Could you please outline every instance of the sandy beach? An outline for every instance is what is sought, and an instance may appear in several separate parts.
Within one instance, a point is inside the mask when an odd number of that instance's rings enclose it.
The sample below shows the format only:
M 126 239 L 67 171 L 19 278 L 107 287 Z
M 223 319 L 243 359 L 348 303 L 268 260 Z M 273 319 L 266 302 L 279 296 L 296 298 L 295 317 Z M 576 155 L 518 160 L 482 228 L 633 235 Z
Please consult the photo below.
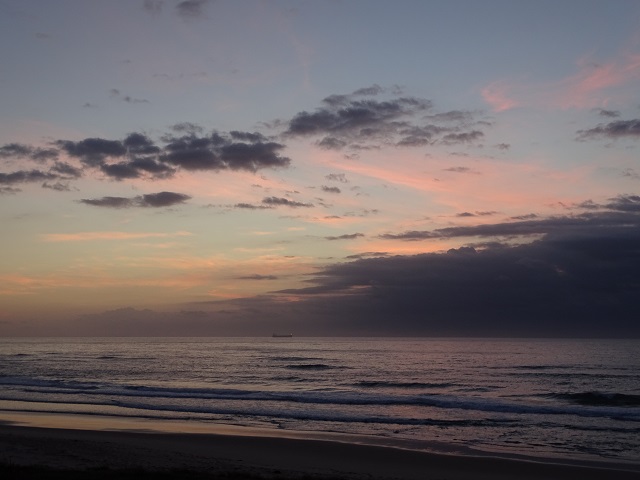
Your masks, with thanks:
M 312 439 L 265 436 L 264 432 L 237 434 L 185 433 L 135 428 L 111 430 L 98 428 L 100 423 L 79 423 L 81 429 L 76 428 L 72 418 L 59 416 L 57 428 L 26 426 L 18 421 L 9 421 L 4 414 L 0 423 L 0 460 L 4 471 L 3 478 L 60 478 L 42 476 L 43 472 L 35 472 L 32 477 L 22 466 L 36 466 L 75 472 L 102 472 L 100 478 L 129 478 L 124 474 L 133 470 L 162 478 L 262 478 L 423 479 L 476 480 L 485 479 L 616 479 L 640 479 L 640 472 L 625 470 L 630 467 L 612 465 L 608 468 L 525 461 L 485 456 L 469 456 L 438 454 L 395 448 Z

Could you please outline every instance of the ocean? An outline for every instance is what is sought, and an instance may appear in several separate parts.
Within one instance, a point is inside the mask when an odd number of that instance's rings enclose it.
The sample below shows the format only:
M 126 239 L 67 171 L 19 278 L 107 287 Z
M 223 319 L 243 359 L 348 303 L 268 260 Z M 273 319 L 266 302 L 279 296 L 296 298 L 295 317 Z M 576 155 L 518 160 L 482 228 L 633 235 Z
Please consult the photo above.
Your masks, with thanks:
M 636 340 L 526 340 L 375 338 L 292 338 L 60 338 L 0 339 L 0 411 L 64 413 L 155 419 L 171 419 L 206 424 L 234 425 L 291 431 L 340 433 L 393 442 L 397 446 L 431 449 L 438 444 L 472 452 L 581 461 L 610 461 L 640 465 L 640 342 Z

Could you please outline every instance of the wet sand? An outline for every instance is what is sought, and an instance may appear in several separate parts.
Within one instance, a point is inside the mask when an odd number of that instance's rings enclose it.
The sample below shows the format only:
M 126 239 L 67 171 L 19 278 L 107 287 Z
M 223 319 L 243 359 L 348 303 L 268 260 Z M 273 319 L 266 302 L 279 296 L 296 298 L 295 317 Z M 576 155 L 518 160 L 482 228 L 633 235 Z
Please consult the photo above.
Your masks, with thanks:
M 513 479 L 535 480 L 550 479 L 640 479 L 640 472 L 620 470 L 630 467 L 611 465 L 607 468 L 526 461 L 485 456 L 438 454 L 387 447 L 324 440 L 271 436 L 245 429 L 245 434 L 181 432 L 147 429 L 142 431 L 115 425 L 116 430 L 95 428 L 90 419 L 77 430 L 73 416 L 58 416 L 56 428 L 20 425 L 17 417 L 11 422 L 6 415 L 1 415 L 0 423 L 0 478 L 85 478 L 73 475 L 84 471 L 88 478 L 113 479 L 136 478 L 272 478 L 295 479 L 309 478 L 338 479 L 446 479 L 450 480 Z M 31 472 L 21 466 L 46 467 L 53 470 Z M 46 476 L 57 471 L 61 476 Z

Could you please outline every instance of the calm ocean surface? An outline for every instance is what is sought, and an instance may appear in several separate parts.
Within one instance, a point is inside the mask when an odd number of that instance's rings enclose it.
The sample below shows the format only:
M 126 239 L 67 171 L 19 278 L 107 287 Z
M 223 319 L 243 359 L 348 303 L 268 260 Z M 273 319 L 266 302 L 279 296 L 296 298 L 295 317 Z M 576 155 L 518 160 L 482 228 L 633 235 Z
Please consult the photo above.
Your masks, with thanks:
M 307 338 L 133 338 L 123 339 L 88 338 L 82 339 L 0 339 L 0 410 L 81 413 L 240 425 L 300 431 L 338 432 L 383 437 L 412 444 L 435 441 L 484 451 L 581 460 L 623 461 L 640 464 L 640 341 L 628 340 L 329 339 Z

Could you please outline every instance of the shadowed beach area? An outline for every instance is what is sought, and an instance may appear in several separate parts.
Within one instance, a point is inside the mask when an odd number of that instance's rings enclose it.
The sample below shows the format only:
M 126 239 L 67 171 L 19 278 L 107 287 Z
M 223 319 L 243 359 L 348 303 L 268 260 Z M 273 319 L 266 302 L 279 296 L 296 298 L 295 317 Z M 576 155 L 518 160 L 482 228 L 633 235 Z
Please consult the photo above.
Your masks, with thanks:
M 506 479 L 639 479 L 640 473 L 625 465 L 611 465 L 606 468 L 528 461 L 482 456 L 466 456 L 430 453 L 403 449 L 314 439 L 270 437 L 262 433 L 235 435 L 225 434 L 164 432 L 151 430 L 120 430 L 74 429 L 68 417 L 60 417 L 67 420 L 67 428 L 47 428 L 19 425 L 6 419 L 0 425 L 0 476 L 5 479 L 126 479 L 130 478 L 177 479 L 242 479 L 265 478 L 300 479 L 446 479 L 453 480 Z

